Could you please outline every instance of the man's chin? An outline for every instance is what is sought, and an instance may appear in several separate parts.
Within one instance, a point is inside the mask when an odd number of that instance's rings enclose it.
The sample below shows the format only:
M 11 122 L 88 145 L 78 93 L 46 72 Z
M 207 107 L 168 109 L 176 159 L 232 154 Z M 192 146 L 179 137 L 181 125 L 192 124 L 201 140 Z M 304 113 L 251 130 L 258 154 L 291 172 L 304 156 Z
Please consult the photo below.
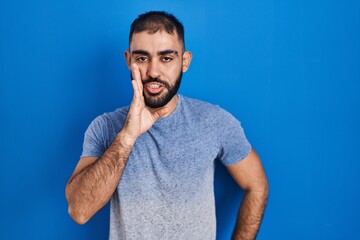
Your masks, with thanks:
M 147 107 L 155 109 L 158 108 L 164 107 L 167 103 L 163 101 L 161 100 L 163 99 L 156 99 L 158 98 L 151 96 L 153 97 L 145 97 L 145 104 Z
M 174 96 L 171 97 L 166 95 L 162 96 L 161 95 L 155 96 L 150 96 L 146 95 L 144 96 L 145 104 L 146 106 L 153 109 L 160 108 L 166 106 L 166 104 L 168 104 Z

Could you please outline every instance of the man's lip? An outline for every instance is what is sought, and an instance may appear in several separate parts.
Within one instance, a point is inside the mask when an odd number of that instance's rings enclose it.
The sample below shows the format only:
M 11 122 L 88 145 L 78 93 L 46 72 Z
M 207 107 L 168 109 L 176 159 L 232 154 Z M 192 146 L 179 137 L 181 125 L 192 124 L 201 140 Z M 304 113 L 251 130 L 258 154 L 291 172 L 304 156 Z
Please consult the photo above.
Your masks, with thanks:
M 151 83 L 146 83 L 144 86 L 147 91 L 152 94 L 156 94 L 160 92 L 164 88 L 163 84 L 162 84 L 158 82 L 149 82 Z

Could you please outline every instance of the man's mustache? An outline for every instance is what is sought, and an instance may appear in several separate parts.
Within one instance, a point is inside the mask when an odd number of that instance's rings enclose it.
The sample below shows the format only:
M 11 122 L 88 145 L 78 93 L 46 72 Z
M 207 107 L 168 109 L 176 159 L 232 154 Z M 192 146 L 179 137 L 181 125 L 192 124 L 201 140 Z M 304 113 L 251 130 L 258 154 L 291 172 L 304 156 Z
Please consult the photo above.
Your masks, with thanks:
M 169 89 L 170 87 L 170 85 L 166 82 L 158 78 L 148 78 L 150 79 L 143 80 L 142 83 L 144 85 L 149 83 L 156 82 L 161 84 L 167 88 Z

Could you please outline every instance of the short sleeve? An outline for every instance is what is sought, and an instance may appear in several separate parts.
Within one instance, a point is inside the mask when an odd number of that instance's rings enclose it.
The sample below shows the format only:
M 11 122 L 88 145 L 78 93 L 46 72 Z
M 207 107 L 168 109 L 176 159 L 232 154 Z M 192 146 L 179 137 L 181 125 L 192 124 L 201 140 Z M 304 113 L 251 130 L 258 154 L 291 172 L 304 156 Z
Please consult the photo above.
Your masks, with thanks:
M 245 134 L 240 122 L 233 116 L 229 113 L 221 109 L 221 113 L 222 119 L 221 121 L 218 135 L 221 146 L 218 158 L 223 164 L 228 166 L 236 163 L 248 156 L 251 150 L 251 146 L 245 135 Z
M 107 135 L 109 124 L 106 118 L 102 115 L 93 120 L 87 129 L 84 136 L 83 149 L 81 157 L 89 156 L 93 156 L 98 157 L 102 156 L 106 149 Z

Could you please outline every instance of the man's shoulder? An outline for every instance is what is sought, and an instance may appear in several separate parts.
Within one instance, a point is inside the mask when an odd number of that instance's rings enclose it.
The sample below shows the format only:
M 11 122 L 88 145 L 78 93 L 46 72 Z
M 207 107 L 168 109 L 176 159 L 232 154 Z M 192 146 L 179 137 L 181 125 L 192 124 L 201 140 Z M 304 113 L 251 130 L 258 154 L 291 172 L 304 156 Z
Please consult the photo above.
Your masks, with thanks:
M 201 110 L 199 109 L 203 110 L 212 111 L 217 110 L 220 108 L 219 106 L 206 101 L 189 97 L 181 95 L 184 106 L 192 109 Z
M 211 116 L 220 116 L 224 114 L 227 114 L 228 112 L 218 105 L 211 103 L 207 101 L 197 99 L 189 97 L 182 96 L 183 100 L 183 104 L 185 108 L 191 111 L 195 112 L 200 115 Z
M 100 115 L 101 117 L 106 118 L 113 121 L 116 120 L 118 120 L 125 119 L 127 115 L 129 108 L 129 106 L 125 106 L 118 108 L 113 111 L 109 112 L 105 112 L 104 114 Z
M 92 121 L 91 125 L 94 127 L 103 128 L 107 128 L 111 127 L 117 129 L 121 127 L 126 118 L 129 107 L 128 106 L 124 106 L 116 109 L 114 111 L 106 112 L 100 115 L 99 115 Z
M 184 113 L 190 116 L 196 121 L 206 125 L 223 125 L 225 122 L 229 125 L 237 126 L 240 121 L 232 114 L 228 111 L 218 105 L 213 104 L 206 101 L 196 99 L 183 96 L 183 100 L 182 100 L 184 108 Z

